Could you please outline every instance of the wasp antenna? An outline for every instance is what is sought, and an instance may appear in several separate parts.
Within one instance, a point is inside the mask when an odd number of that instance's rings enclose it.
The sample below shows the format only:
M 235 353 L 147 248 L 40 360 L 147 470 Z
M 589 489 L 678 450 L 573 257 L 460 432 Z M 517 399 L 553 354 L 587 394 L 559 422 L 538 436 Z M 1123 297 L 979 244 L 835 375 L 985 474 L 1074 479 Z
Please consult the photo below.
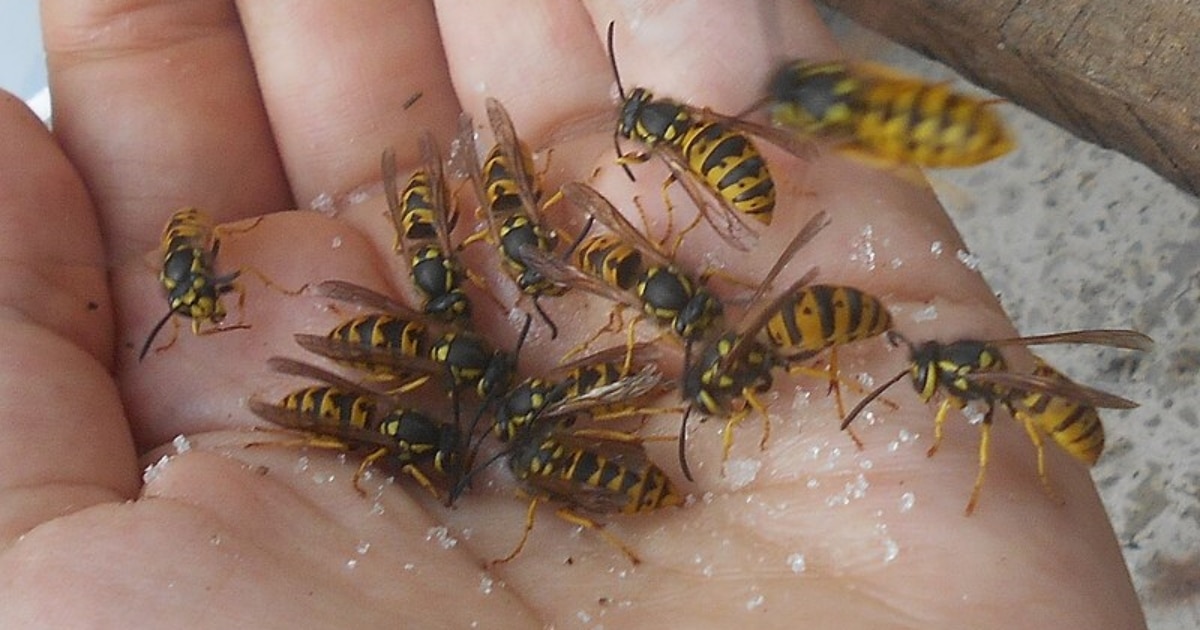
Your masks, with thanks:
M 539 301 L 540 296 L 535 296 L 532 301 L 535 309 L 538 313 L 540 317 L 547 325 L 550 328 L 552 340 L 557 339 L 558 335 L 558 327 L 549 316 Z
M 678 442 L 678 458 L 681 469 L 686 479 L 690 482 L 694 482 L 694 478 L 691 472 L 687 461 L 686 452 L 686 432 L 687 422 L 692 409 L 692 405 L 688 405 L 683 414 L 681 420 Z
M 840 425 L 840 430 L 846 430 L 852 422 L 867 406 L 908 373 L 908 370 L 903 370 L 889 379 L 883 384 L 872 391 L 857 404 L 847 415 Z
M 514 347 L 513 357 L 514 369 L 519 358 L 522 349 L 527 339 L 531 326 L 532 318 L 527 312 L 526 314 L 525 321 L 517 341 Z
M 567 261 L 571 254 L 575 252 L 589 233 L 594 224 L 596 219 L 593 215 L 588 215 L 584 226 L 579 235 L 575 237 L 563 254 L 560 260 Z
M 626 93 L 623 86 L 617 64 L 615 58 L 614 36 L 615 26 L 615 21 L 609 21 L 607 28 L 607 35 L 606 40 L 610 63 L 618 88 L 618 94 L 622 100 L 626 100 Z
M 144 343 L 139 354 L 139 362 L 143 361 L 150 349 L 154 340 L 165 325 L 172 317 L 184 308 L 187 304 L 181 303 L 167 312 L 156 324 Z
M 472 468 L 462 476 L 452 489 L 448 495 L 447 504 L 452 504 L 469 486 L 472 479 L 475 474 L 489 467 L 496 461 L 508 453 L 509 449 L 505 449 L 495 455 L 483 464 L 479 466 Z

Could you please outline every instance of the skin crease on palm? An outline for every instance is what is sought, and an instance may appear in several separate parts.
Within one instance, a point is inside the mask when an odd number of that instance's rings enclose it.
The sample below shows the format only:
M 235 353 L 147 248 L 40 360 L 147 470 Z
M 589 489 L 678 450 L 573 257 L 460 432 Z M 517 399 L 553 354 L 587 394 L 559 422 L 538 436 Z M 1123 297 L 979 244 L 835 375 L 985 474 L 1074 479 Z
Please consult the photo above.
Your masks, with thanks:
M 284 287 L 337 277 L 395 293 L 405 277 L 376 196 L 332 218 L 309 212 L 273 213 L 375 182 L 381 149 L 395 146 L 402 173 L 417 166 L 417 134 L 430 129 L 447 148 L 461 108 L 482 122 L 485 95 L 502 100 L 526 141 L 539 147 L 562 122 L 611 107 L 614 89 L 603 44 L 604 25 L 614 19 L 623 81 L 727 112 L 751 103 L 775 59 L 836 56 L 832 41 L 808 5 L 675 2 L 302 3 L 185 1 L 166 4 L 131 1 L 42 3 L 56 127 L 53 137 L 13 98 L 0 104 L 7 140 L 0 147 L 4 309 L 0 493 L 0 627 L 139 627 L 391 627 L 415 624 L 492 627 L 804 625 L 819 628 L 1137 628 L 1144 624 L 1114 537 L 1086 470 L 1048 446 L 1049 473 L 1062 504 L 1042 493 L 1027 437 L 1007 416 L 998 416 L 987 479 L 975 515 L 962 516 L 976 468 L 977 429 L 952 412 L 940 453 L 927 460 L 933 413 L 902 382 L 886 395 L 901 408 L 874 407 L 874 422 L 859 422 L 860 452 L 838 428 L 838 417 L 821 381 L 781 379 L 771 400 L 773 433 L 765 453 L 757 450 L 762 425 L 755 419 L 738 428 L 731 465 L 762 464 L 755 475 L 720 476 L 720 422 L 693 423 L 688 448 L 697 483 L 683 484 L 670 441 L 648 445 L 654 457 L 696 501 L 655 514 L 608 519 L 610 531 L 635 548 L 644 562 L 635 568 L 596 535 L 558 520 L 544 506 L 523 554 L 488 573 L 482 563 L 504 555 L 519 538 L 526 507 L 500 464 L 450 511 L 405 479 L 389 485 L 372 476 L 365 500 L 349 486 L 356 462 L 331 453 L 242 446 L 265 439 L 245 402 L 255 394 L 272 400 L 299 382 L 267 372 L 264 360 L 275 354 L 300 357 L 292 332 L 324 332 L 353 310 L 310 295 L 286 296 L 247 274 L 244 310 L 229 295 L 230 322 L 249 322 L 251 329 L 196 337 L 182 321 L 176 344 L 137 363 L 136 350 L 165 307 L 150 252 L 170 211 L 195 204 L 226 223 L 268 214 L 260 224 L 224 239 L 219 267 L 253 267 Z M 828 211 L 833 223 L 782 273 L 778 287 L 819 264 L 821 281 L 849 283 L 883 297 L 909 339 L 1011 336 L 1013 332 L 984 282 L 952 256 L 965 246 L 927 190 L 825 152 L 809 163 L 766 148 L 781 189 L 774 222 L 751 254 L 735 254 L 704 226 L 690 234 L 679 256 L 692 266 L 721 261 L 727 274 L 753 282 L 813 211 Z M 556 149 L 548 172 L 552 182 L 589 177 L 621 207 L 634 194 L 657 200 L 662 166 L 640 166 L 635 189 L 613 165 L 608 135 Z M 552 343 L 539 325 L 520 358 L 525 373 L 546 367 L 605 320 L 607 304 L 574 295 L 546 302 L 564 337 Z M 874 339 L 842 353 L 842 370 L 885 378 L 903 368 L 906 354 Z M 477 326 L 511 348 L 517 325 L 478 294 Z M 503 300 L 513 296 L 490 253 L 473 246 L 469 255 Z M 170 458 L 145 485 L 140 469 L 168 452 L 176 435 L 186 435 L 190 450 Z M 646 434 L 671 435 L 677 414 L 650 420 Z M 408 111 L 399 107 L 418 90 L 422 98 Z

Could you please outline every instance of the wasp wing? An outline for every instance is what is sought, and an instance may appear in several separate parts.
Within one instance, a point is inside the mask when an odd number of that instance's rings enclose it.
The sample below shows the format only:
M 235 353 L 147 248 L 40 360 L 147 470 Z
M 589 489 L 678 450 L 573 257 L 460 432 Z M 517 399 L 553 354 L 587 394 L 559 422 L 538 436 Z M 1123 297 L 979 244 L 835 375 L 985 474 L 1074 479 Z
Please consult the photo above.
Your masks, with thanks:
M 389 297 L 366 287 L 348 281 L 336 280 L 328 280 L 317 284 L 314 290 L 317 295 L 336 300 L 387 312 L 389 314 L 411 320 L 425 322 L 428 317 L 397 301 Z
M 607 284 L 602 280 L 584 272 L 569 262 L 536 247 L 526 245 L 521 248 L 520 253 L 524 263 L 552 283 L 568 288 L 579 289 L 636 309 L 640 310 L 642 305 L 636 296 L 629 292 Z
M 606 198 L 593 188 L 581 182 L 568 182 L 562 186 L 563 196 L 572 204 L 604 225 L 621 240 L 658 264 L 665 267 L 672 265 L 672 261 L 651 241 L 640 231 Z
M 537 192 L 533 173 L 528 172 L 529 154 L 516 133 L 515 128 L 507 111 L 497 99 L 489 97 L 486 101 L 486 109 L 495 140 L 510 169 L 512 177 L 517 186 L 519 196 L 526 212 L 535 224 L 542 225 L 539 196 Z
M 969 375 L 970 380 L 1030 393 L 1043 393 L 1093 407 L 1117 409 L 1130 409 L 1138 407 L 1137 403 L 1110 393 L 1076 383 L 1064 377 L 1017 373 L 1004 371 L 994 372 L 974 372 Z
M 1051 344 L 1082 344 L 1099 345 L 1132 350 L 1147 351 L 1151 349 L 1154 343 L 1153 339 L 1146 335 L 1137 331 L 1126 329 L 1089 329 L 1003 339 L 991 341 L 994 345 L 1020 345 L 1025 346 Z

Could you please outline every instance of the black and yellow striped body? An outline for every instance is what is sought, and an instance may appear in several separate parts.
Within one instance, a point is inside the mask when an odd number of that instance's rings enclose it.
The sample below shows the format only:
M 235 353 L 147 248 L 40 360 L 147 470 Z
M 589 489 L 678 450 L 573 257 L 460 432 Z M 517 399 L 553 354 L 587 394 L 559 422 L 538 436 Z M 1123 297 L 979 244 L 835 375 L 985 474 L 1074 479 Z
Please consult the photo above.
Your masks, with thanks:
M 802 288 L 782 304 L 765 326 L 768 338 L 782 356 L 789 360 L 802 360 L 813 356 L 828 348 L 847 344 L 884 334 L 892 327 L 891 315 L 878 298 L 852 287 L 828 285 L 811 285 Z
M 510 469 L 532 494 L 558 501 L 596 513 L 634 514 L 682 504 L 682 500 L 666 473 L 649 459 L 640 443 L 581 438 L 547 424 L 543 429 L 532 431 L 513 451 L 509 459 Z
M 776 201 L 776 193 L 774 183 L 764 159 L 746 135 L 732 130 L 719 122 L 699 120 L 695 122 L 685 135 L 679 145 L 685 159 L 694 172 L 702 174 L 707 185 L 736 210 L 764 224 L 770 224 Z
M 447 208 L 439 208 L 434 200 L 450 198 L 444 189 L 435 197 L 432 186 L 444 186 L 444 182 L 433 182 L 426 170 L 418 169 L 410 178 L 400 199 L 400 232 L 397 236 L 408 244 L 411 271 L 415 286 L 425 297 L 423 312 L 439 320 L 450 321 L 470 318 L 470 302 L 461 286 L 465 273 L 452 253 L 444 247 L 449 238 L 440 232 L 446 229 Z
M 625 243 L 615 234 L 607 232 L 595 236 L 591 236 L 578 246 L 574 253 L 574 263 L 578 268 L 612 286 L 624 291 L 634 290 L 644 270 L 643 258 L 638 250 Z
M 178 313 L 193 320 L 193 331 L 199 333 L 202 322 L 221 323 L 226 314 L 219 300 L 220 295 L 233 290 L 233 282 L 240 274 L 236 271 L 225 276 L 215 275 L 214 261 L 219 247 L 219 240 L 215 238 L 213 222 L 198 208 L 183 208 L 172 216 L 164 231 L 162 249 L 164 260 L 160 273 L 160 282 L 166 291 L 168 304 L 172 313 Z
M 992 109 L 990 101 L 956 93 L 945 83 L 931 83 L 871 64 L 832 62 L 819 64 L 796 60 L 777 71 L 770 84 L 770 113 L 774 124 L 808 135 L 821 135 L 841 139 L 851 154 L 885 163 L 935 167 L 958 167 L 975 165 L 1003 155 L 1015 146 L 1004 124 Z
M 420 168 L 411 175 L 400 197 L 400 224 L 403 230 L 399 236 L 404 240 L 422 242 L 437 239 L 438 235 L 436 224 L 438 213 L 445 211 L 435 207 L 429 174 Z
M 193 334 L 205 334 L 201 326 L 206 322 L 214 326 L 207 332 L 216 332 L 248 328 L 248 325 L 221 327 L 227 313 L 219 300 L 221 295 L 239 289 L 235 283 L 241 272 L 237 270 L 225 275 L 217 276 L 214 265 L 221 245 L 215 227 L 205 213 L 196 208 L 186 207 L 175 212 L 168 221 L 163 233 L 161 249 L 163 260 L 158 280 L 165 291 L 169 309 L 148 334 L 139 354 L 139 361 L 144 360 L 159 332 L 177 314 L 191 319 Z
M 533 420 L 548 406 L 563 399 L 565 394 L 554 381 L 533 377 L 519 383 L 503 397 L 495 412 L 494 433 L 501 442 L 512 442 L 525 431 Z
M 501 146 L 496 144 L 486 156 L 483 166 L 483 180 L 488 210 L 498 225 L 499 250 L 518 287 L 525 293 L 532 295 L 561 295 L 566 289 L 547 281 L 540 273 L 526 266 L 521 253 L 522 248 L 529 247 L 545 252 L 553 253 L 555 243 L 551 234 L 531 217 L 525 208 L 520 186 L 525 185 L 534 201 L 540 201 L 541 195 L 534 181 L 522 183 L 517 181 L 514 169 L 510 167 Z M 523 173 L 533 173 L 532 158 L 524 146 L 517 146 L 514 150 L 519 152 L 524 163 Z
M 1105 442 L 1103 426 L 1096 407 L 1047 392 L 1032 391 L 1025 393 L 1013 393 L 1010 408 L 1016 419 L 1049 436 L 1065 451 L 1080 461 L 1090 466 L 1096 463 L 1103 451 Z M 1068 379 L 1040 358 L 1036 358 L 1035 375 L 1060 380 Z
M 280 407 L 296 412 L 297 424 L 290 427 L 348 440 L 355 430 L 374 430 L 377 416 L 375 401 L 369 397 L 354 394 L 329 385 L 315 385 L 294 391 L 285 396 L 280 403 Z
M 599 280 L 618 292 L 626 292 L 635 296 L 646 314 L 653 318 L 657 324 L 668 328 L 684 341 L 693 341 L 704 335 L 723 314 L 723 305 L 706 289 L 672 264 L 647 264 L 645 255 L 635 247 L 623 241 L 619 235 L 611 232 L 587 238 L 575 251 L 574 262 L 581 271 Z
M 285 427 L 335 439 L 349 449 L 376 451 L 370 462 L 386 453 L 392 463 L 401 466 L 431 462 L 434 469 L 443 474 L 459 474 L 461 435 L 458 429 L 449 424 L 439 422 L 421 412 L 403 408 L 382 408 L 373 396 L 347 391 L 335 385 L 314 385 L 291 392 L 274 406 L 252 401 L 252 409 L 267 420 Z
M 770 224 L 776 200 L 774 181 L 765 161 L 747 135 L 733 130 L 723 123 L 704 118 L 701 113 L 668 99 L 655 99 L 650 92 L 642 88 L 634 88 L 622 103 L 617 130 L 618 135 L 643 143 L 649 148 L 674 152 L 692 175 L 728 207 L 765 224 Z
M 327 335 L 329 339 L 365 349 L 384 350 L 397 355 L 412 357 L 421 357 L 426 355 L 431 346 L 427 327 L 424 323 L 381 313 L 375 313 L 354 318 L 340 324 Z M 408 374 L 397 374 L 394 368 L 378 362 L 346 362 L 353 367 L 379 374 L 387 374 L 397 376 L 405 376 Z
M 434 334 L 422 323 L 401 317 L 378 313 L 355 318 L 340 325 L 325 337 L 303 334 L 294 335 L 297 341 L 304 348 L 331 359 L 367 372 L 384 380 L 403 380 L 418 377 L 410 383 L 401 385 L 399 390 L 404 391 L 423 383 L 431 376 L 446 376 L 448 385 L 456 391 L 463 388 L 475 389 L 483 398 L 505 390 L 511 381 L 514 368 L 512 358 L 507 352 L 494 350 L 484 338 L 472 332 L 461 330 L 447 330 Z

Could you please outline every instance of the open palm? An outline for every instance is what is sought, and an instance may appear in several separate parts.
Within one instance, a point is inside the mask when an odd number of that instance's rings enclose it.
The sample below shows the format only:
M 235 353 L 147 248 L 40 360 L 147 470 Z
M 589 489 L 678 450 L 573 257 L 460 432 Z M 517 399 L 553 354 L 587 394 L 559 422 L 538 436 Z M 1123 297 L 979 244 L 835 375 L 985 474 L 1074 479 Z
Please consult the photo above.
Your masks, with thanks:
M 858 427 L 862 451 L 838 430 L 838 416 L 820 381 L 782 379 L 770 399 L 774 429 L 766 452 L 758 452 L 759 424 L 741 426 L 726 477 L 720 474 L 720 423 L 696 424 L 688 448 L 697 482 L 680 486 L 696 500 L 656 514 L 611 520 L 609 530 L 637 549 L 643 563 L 636 567 L 596 536 L 542 513 L 523 554 L 489 572 L 481 565 L 506 554 L 519 537 L 526 508 L 500 470 L 446 510 L 411 483 L 368 480 L 366 500 L 349 487 L 355 464 L 323 452 L 243 447 L 262 423 L 246 410 L 249 396 L 273 398 L 297 384 L 266 369 L 267 356 L 300 356 L 292 332 L 324 333 L 346 314 L 317 296 L 285 296 L 247 274 L 244 310 L 225 300 L 250 329 L 195 338 L 183 325 L 174 346 L 136 361 L 138 347 L 165 307 L 154 269 L 144 261 L 171 210 L 200 206 L 222 221 L 267 217 L 222 243 L 220 268 L 254 267 L 285 287 L 336 277 L 391 291 L 405 281 L 378 196 L 329 216 L 286 210 L 375 182 L 381 150 L 395 146 L 402 171 L 418 166 L 417 137 L 428 129 L 448 147 L 460 110 L 482 121 L 485 96 L 501 99 L 529 144 L 541 145 L 561 123 L 611 107 L 612 79 L 601 34 L 615 19 L 623 82 L 727 112 L 752 103 L 774 59 L 832 54 L 831 41 L 808 6 L 781 7 L 764 15 L 730 3 L 485 2 L 188 2 L 44 2 L 43 12 L 55 108 L 53 137 L 14 99 L 0 104 L 6 140 L 0 147 L 0 198 L 4 221 L 0 294 L 6 303 L 0 390 L 0 533 L 0 626 L 137 627 L 151 623 L 181 627 L 576 626 L 731 626 L 740 623 L 817 627 L 1138 627 L 1142 618 L 1102 508 L 1085 471 L 1055 450 L 1048 462 L 1062 505 L 1041 492 L 1027 439 L 1017 425 L 1000 420 L 980 507 L 970 519 L 961 515 L 976 468 L 976 429 L 955 420 L 937 457 L 927 460 L 932 410 L 899 386 L 889 394 L 900 409 L 879 408 L 876 422 Z M 829 212 L 833 222 L 784 273 L 777 286 L 819 264 L 822 281 L 849 283 L 883 297 L 910 339 L 1012 334 L 983 280 L 954 258 L 959 236 L 927 191 L 828 154 L 809 163 L 768 149 L 782 195 L 774 223 L 751 254 L 737 256 L 704 226 L 690 234 L 679 256 L 693 267 L 720 262 L 726 274 L 754 281 L 813 211 Z M 546 305 L 565 335 L 555 342 L 539 329 L 521 353 L 524 372 L 546 367 L 606 320 L 606 304 L 571 294 Z M 631 192 L 601 135 L 590 152 L 555 152 L 551 176 L 589 178 L 625 206 Z M 843 354 L 843 371 L 886 377 L 902 368 L 906 356 L 876 339 Z M 477 325 L 501 346 L 512 346 L 516 325 L 489 302 L 477 300 Z M 513 296 L 490 254 L 475 246 L 469 254 L 502 302 Z M 660 166 L 639 169 L 638 195 L 657 200 Z M 659 464 L 680 480 L 671 443 L 649 445 Z M 644 432 L 667 435 L 677 429 L 678 415 L 652 419 Z M 142 466 L 172 454 L 142 482 Z

